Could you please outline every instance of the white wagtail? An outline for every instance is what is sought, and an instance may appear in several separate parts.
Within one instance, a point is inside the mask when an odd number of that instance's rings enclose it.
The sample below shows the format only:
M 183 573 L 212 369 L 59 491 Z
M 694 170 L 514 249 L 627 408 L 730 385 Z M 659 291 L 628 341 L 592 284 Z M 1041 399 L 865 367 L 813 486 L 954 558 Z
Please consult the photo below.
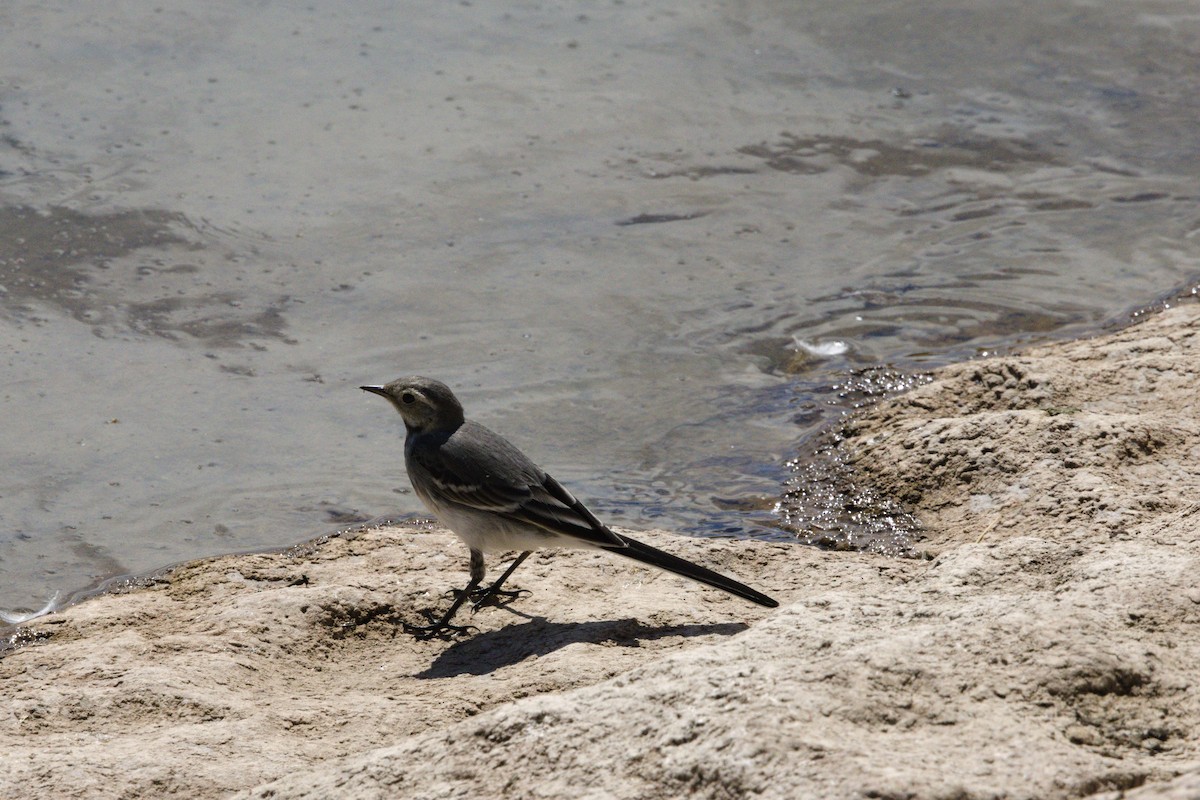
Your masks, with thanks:
M 481 425 L 464 419 L 463 407 L 445 383 L 422 377 L 405 377 L 386 384 L 359 387 L 389 400 L 402 417 L 407 431 L 404 448 L 406 469 L 416 494 L 438 519 L 464 541 L 470 552 L 470 581 L 436 623 L 432 612 L 426 612 L 431 624 L 423 627 L 405 625 L 407 630 L 422 638 L 467 632 L 470 626 L 451 625 L 452 618 L 467 599 L 475 600 L 474 609 L 497 604 L 499 597 L 516 598 L 517 592 L 502 592 L 500 587 L 534 549 L 548 547 L 597 548 L 625 556 L 708 585 L 767 607 L 777 607 L 777 601 L 735 580 L 612 531 L 564 487 L 506 439 Z M 517 550 L 521 553 L 493 585 L 480 589 L 485 573 L 484 552 Z

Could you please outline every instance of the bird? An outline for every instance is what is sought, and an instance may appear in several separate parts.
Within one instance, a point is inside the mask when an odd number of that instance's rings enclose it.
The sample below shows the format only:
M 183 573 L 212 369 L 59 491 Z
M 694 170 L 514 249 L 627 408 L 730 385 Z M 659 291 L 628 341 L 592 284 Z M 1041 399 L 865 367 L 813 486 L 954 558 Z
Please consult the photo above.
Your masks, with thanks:
M 713 587 L 765 607 L 778 607 L 776 600 L 733 579 L 619 533 L 602 523 L 583 503 L 507 439 L 480 424 L 465 418 L 463 406 L 445 382 L 413 375 L 382 385 L 362 385 L 360 389 L 387 399 L 401 416 L 406 430 L 404 449 L 406 470 L 416 495 L 438 519 L 464 542 L 470 553 L 469 581 L 463 590 L 450 590 L 455 599 L 439 620 L 431 610 L 425 612 L 429 626 L 404 625 L 407 632 L 421 639 L 466 634 L 473 626 L 453 625 L 453 618 L 467 600 L 474 600 L 473 610 L 514 599 L 522 593 L 501 588 L 514 571 L 536 548 L 594 548 L 621 555 Z M 486 571 L 484 552 L 516 551 L 520 553 L 495 582 L 483 589 Z

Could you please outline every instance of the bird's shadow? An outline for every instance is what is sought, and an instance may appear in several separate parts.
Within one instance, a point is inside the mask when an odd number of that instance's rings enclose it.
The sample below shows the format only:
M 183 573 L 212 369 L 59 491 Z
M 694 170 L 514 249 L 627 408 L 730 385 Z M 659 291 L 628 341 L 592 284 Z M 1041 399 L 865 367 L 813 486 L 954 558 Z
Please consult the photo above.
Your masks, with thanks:
M 484 675 L 502 667 L 520 662 L 532 656 L 541 656 L 572 644 L 584 642 L 609 642 L 618 646 L 641 647 L 641 642 L 675 636 L 688 637 L 711 635 L 732 635 L 748 628 L 743 622 L 649 626 L 634 618 L 582 623 L 565 623 L 551 622 L 544 618 L 512 612 L 525 617 L 528 621 L 455 641 L 435 659 L 429 667 L 413 677 L 425 679 L 444 678 L 463 674 Z

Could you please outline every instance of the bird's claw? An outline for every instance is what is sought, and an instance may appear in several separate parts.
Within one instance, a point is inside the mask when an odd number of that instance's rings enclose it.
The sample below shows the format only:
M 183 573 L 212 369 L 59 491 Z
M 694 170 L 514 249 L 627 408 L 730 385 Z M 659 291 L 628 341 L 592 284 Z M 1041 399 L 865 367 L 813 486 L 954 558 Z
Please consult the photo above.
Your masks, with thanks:
M 467 600 L 473 600 L 472 610 L 476 611 L 488 606 L 502 607 L 507 605 L 522 596 L 532 593 L 528 590 L 521 589 L 511 590 L 491 590 L 484 588 L 478 588 L 468 592 L 455 588 L 446 591 L 442 597 L 457 600 L 465 595 Z
M 523 595 L 531 594 L 530 590 L 519 589 L 515 590 L 503 590 L 485 591 L 478 593 L 478 597 L 472 606 L 472 610 L 477 611 L 487 606 L 504 607 L 511 603 Z M 477 594 L 472 594 L 470 599 L 475 599 Z

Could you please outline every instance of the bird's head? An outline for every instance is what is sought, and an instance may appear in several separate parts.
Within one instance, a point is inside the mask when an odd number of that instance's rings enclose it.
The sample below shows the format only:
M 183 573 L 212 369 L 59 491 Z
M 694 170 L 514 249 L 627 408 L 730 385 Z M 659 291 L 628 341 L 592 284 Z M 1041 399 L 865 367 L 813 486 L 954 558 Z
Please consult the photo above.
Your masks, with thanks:
M 437 380 L 416 376 L 397 379 L 385 385 L 366 385 L 359 388 L 385 398 L 395 407 L 402 417 L 409 432 L 422 433 L 437 431 L 455 431 L 464 421 L 463 408 L 448 386 Z

